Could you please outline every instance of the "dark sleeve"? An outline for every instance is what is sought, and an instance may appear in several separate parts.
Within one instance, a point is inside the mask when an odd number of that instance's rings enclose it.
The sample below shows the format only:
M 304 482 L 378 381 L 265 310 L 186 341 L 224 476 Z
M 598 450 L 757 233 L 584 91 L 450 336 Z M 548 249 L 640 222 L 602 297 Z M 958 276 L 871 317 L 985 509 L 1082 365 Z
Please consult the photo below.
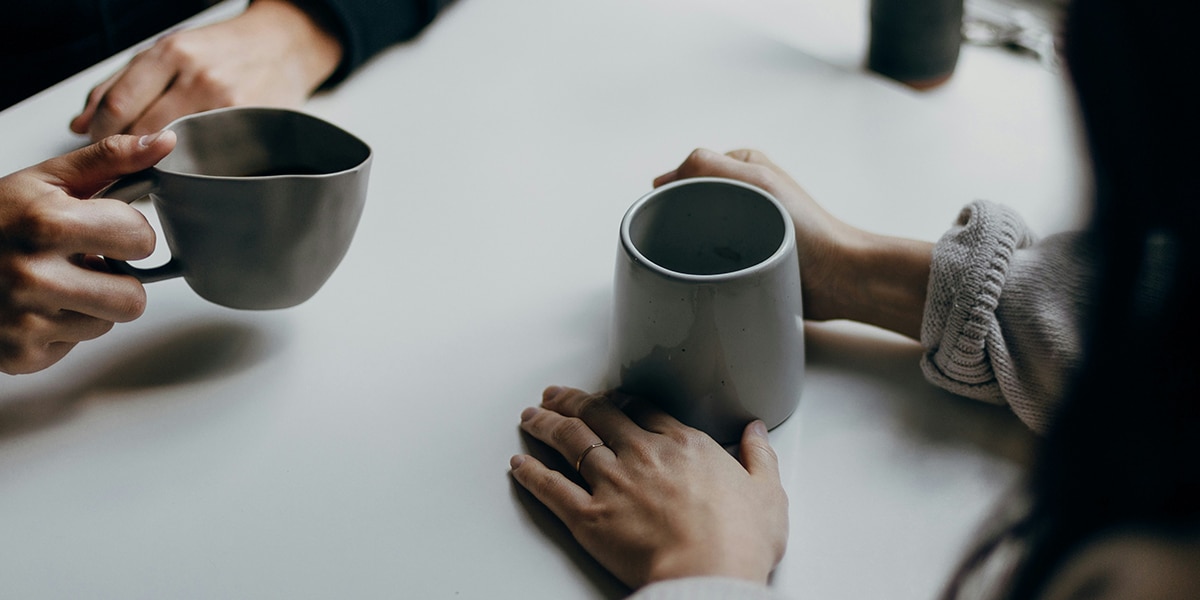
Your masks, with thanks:
M 413 38 L 424 29 L 451 0 L 293 0 L 341 40 L 343 47 L 343 59 L 335 72 L 321 87 L 326 88 L 336 85 L 370 58 L 393 44 Z

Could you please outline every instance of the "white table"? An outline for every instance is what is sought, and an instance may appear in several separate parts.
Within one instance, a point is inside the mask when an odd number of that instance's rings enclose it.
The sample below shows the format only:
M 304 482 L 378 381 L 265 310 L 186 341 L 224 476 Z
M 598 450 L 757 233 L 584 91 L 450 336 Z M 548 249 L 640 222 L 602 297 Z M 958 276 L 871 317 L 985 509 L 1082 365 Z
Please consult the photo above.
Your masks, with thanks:
M 516 427 L 519 412 L 550 382 L 593 388 L 602 383 L 617 227 L 624 210 L 694 147 L 763 149 L 837 215 L 868 229 L 931 240 L 941 234 L 964 202 L 984 197 L 1017 206 L 1044 233 L 1078 222 L 1081 172 L 1062 83 L 1033 64 L 1013 70 L 1037 84 L 1031 95 L 1015 80 L 1010 102 L 977 106 L 968 95 L 920 95 L 849 67 L 823 62 L 752 26 L 670 2 L 565 3 L 557 0 L 461 0 L 417 41 L 388 50 L 333 93 L 313 99 L 307 109 L 362 136 L 377 152 L 367 208 L 353 246 L 339 270 L 317 296 L 297 309 L 241 313 L 207 304 L 178 280 L 150 285 L 148 312 L 37 375 L 0 378 L 0 596 L 15 598 L 559 598 L 620 596 L 622 587 L 578 549 L 553 517 L 510 482 L 506 461 L 525 447 Z M 791 544 L 773 584 L 796 598 L 931 598 L 982 518 L 1024 470 L 1033 437 L 1005 410 L 950 396 L 923 382 L 914 343 L 861 325 L 836 323 L 810 326 L 808 379 L 799 412 L 772 432 L 791 499 Z M 81 144 L 65 129 L 91 85 L 119 62 L 110 61 L 0 114 L 0 172 L 8 172 Z M 973 75 L 971 50 L 955 78 L 970 82 Z

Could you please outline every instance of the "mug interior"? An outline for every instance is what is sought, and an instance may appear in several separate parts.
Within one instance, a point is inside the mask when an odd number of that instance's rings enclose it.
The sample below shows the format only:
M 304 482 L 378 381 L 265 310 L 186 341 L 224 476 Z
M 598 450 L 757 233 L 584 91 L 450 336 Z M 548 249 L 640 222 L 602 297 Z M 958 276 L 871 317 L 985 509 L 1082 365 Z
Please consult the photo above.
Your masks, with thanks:
M 157 165 L 160 170 L 176 173 L 216 177 L 263 177 L 289 175 L 323 175 L 349 170 L 364 162 L 370 155 L 369 147 L 355 137 L 331 124 L 311 116 L 290 110 L 262 108 L 241 108 L 202 113 L 178 120 L 169 126 L 179 136 L 176 148 Z
M 632 215 L 628 225 L 629 241 L 644 258 L 667 270 L 688 275 L 718 275 L 742 270 L 764 262 L 775 254 L 786 240 L 785 217 L 775 202 L 753 189 L 722 181 L 698 180 L 661 190 L 645 199 Z

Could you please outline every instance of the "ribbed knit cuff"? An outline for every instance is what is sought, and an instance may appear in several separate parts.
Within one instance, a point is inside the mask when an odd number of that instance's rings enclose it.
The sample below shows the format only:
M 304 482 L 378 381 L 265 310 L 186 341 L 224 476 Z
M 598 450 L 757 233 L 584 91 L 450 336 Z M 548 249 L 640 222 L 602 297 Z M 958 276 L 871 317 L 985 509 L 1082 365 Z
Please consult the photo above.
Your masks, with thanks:
M 1014 250 L 1030 245 L 1034 240 L 1028 228 L 1016 212 L 1004 206 L 986 201 L 975 201 L 961 211 L 955 226 L 935 244 L 920 341 L 926 351 L 920 363 L 926 378 L 936 385 L 957 394 L 976 399 L 1001 403 L 1003 399 L 988 351 L 1003 353 L 1004 340 L 999 331 L 996 310 Z

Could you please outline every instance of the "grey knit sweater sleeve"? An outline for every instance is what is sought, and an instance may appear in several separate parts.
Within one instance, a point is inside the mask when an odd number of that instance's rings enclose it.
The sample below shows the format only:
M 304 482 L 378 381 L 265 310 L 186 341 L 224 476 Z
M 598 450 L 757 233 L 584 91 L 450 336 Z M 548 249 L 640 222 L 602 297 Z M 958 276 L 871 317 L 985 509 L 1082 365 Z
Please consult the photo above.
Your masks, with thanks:
M 1019 216 L 1008 207 L 980 200 L 963 208 L 954 227 L 935 244 L 921 337 L 925 351 L 920 364 L 927 379 L 940 387 L 963 396 L 1009 406 L 1033 431 L 1044 432 L 1049 425 L 1058 401 L 1080 361 L 1082 316 L 1088 307 L 1088 291 L 1094 264 L 1094 250 L 1083 233 L 1063 233 L 1038 241 Z
M 695 577 L 692 578 L 669 580 L 648 585 L 629 598 L 629 600 L 786 600 L 783 596 L 777 594 L 767 587 L 738 579 L 719 577 Z

